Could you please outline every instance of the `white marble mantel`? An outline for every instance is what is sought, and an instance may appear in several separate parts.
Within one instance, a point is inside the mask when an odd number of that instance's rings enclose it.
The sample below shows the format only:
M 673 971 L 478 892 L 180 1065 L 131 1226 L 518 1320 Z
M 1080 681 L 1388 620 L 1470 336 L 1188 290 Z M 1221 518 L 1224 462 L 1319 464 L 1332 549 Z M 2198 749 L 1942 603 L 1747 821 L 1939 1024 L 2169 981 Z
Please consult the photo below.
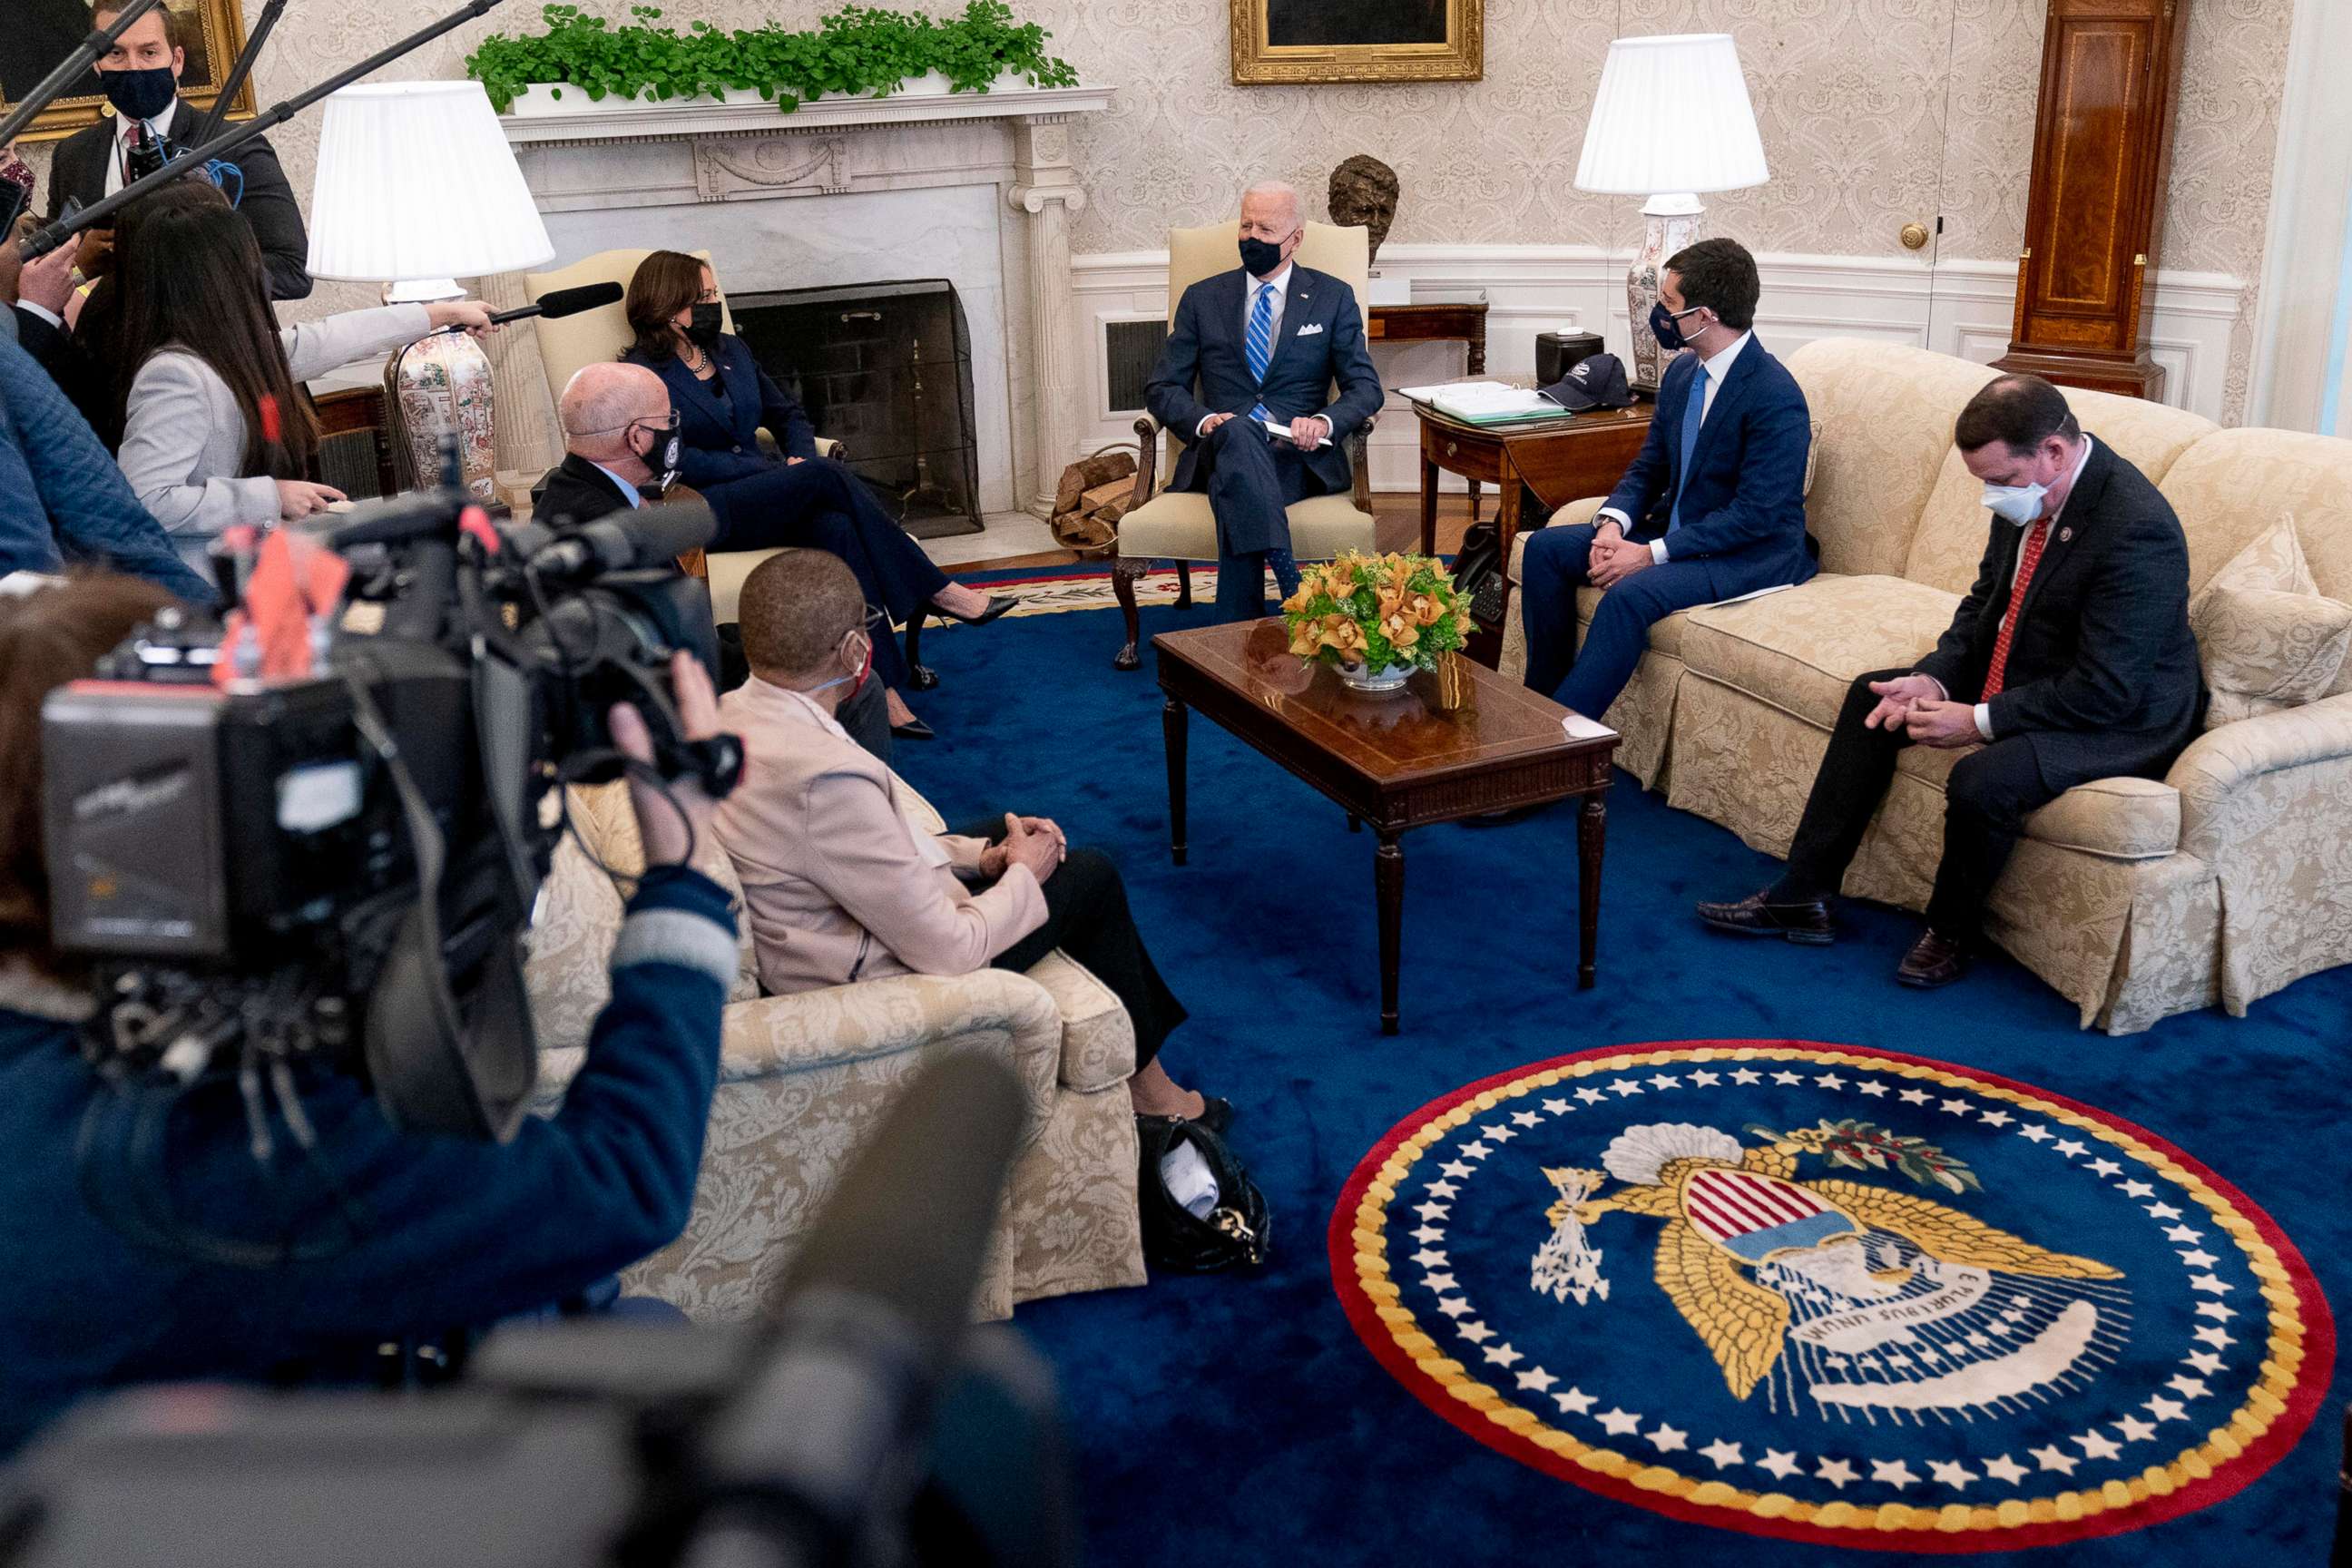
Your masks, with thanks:
M 1020 88 L 987 92 L 814 100 L 786 115 L 767 102 L 614 102 L 539 116 L 504 116 L 501 122 L 557 246 L 556 267 L 607 248 L 710 249 L 730 293 L 936 276 L 955 282 L 971 329 L 984 507 L 1049 506 L 1060 457 L 1076 447 L 1079 426 L 1068 218 L 1087 199 L 1071 158 L 1072 121 L 1110 106 L 1111 88 Z M 530 334 L 508 332 L 499 339 L 501 468 L 527 473 L 561 453 Z M 520 278 L 482 280 L 493 303 L 520 303 Z

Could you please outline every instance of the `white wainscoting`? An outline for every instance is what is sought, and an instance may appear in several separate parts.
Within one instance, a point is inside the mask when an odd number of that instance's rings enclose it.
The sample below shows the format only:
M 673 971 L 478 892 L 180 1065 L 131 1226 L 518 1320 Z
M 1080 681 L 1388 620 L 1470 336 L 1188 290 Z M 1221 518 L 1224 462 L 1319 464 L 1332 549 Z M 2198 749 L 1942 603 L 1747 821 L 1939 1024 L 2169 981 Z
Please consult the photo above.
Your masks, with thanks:
M 2006 352 L 2012 321 L 2015 271 L 2011 262 L 1955 260 L 1930 268 L 1923 261 L 1766 254 L 1757 331 L 1778 354 L 1819 337 L 1843 336 L 1916 345 L 1987 363 Z M 1583 246 L 1389 245 L 1381 251 L 1381 270 L 1410 279 L 1418 296 L 1479 288 L 1489 296 L 1487 374 L 1505 378 L 1532 375 L 1536 336 L 1549 330 L 1599 331 L 1612 353 L 1628 353 L 1623 255 Z M 1080 370 L 1081 438 L 1069 461 L 1108 443 L 1131 439 L 1136 411 L 1107 407 L 1103 328 L 1109 321 L 1163 318 L 1168 310 L 1165 253 L 1139 251 L 1073 257 L 1073 283 L 1087 363 Z M 2231 331 L 2243 305 L 2244 284 L 2221 274 L 2164 272 L 2157 279 L 2151 353 L 2166 369 L 2165 401 L 2220 420 Z M 1371 480 L 1379 490 L 1416 490 L 1420 481 L 1412 416 L 1393 396 L 1370 444 Z M 1374 344 L 1374 360 L 1388 387 L 1419 384 L 1465 374 L 1465 349 L 1456 343 Z

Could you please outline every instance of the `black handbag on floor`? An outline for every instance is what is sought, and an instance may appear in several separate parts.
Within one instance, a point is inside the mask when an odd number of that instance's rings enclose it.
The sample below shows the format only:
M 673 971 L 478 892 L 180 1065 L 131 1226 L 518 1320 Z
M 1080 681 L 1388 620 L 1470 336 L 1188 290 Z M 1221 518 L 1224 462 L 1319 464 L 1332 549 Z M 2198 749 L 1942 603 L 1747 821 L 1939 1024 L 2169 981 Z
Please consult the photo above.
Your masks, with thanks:
M 1139 1181 L 1142 1239 L 1148 1265 L 1156 1269 L 1202 1274 L 1263 1264 L 1270 1251 L 1270 1215 L 1263 1194 L 1224 1142 L 1203 1125 L 1179 1118 L 1138 1115 Z M 1194 1215 L 1171 1194 L 1162 1174 L 1162 1160 L 1186 1144 L 1199 1154 L 1216 1187 L 1216 1205 L 1204 1218 Z

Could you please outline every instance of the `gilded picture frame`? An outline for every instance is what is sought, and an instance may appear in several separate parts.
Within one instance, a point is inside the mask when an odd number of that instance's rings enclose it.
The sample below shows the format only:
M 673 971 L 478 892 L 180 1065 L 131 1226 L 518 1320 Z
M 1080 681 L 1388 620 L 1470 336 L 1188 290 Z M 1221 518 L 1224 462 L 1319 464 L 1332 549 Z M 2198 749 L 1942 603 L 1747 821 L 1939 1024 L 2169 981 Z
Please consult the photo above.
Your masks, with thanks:
M 1241 85 L 1477 80 L 1484 77 L 1483 0 L 1231 0 L 1232 80 Z
M 89 0 L 5 0 L 11 20 L 0 32 L 0 105 L 13 93 L 28 91 L 90 33 Z M 183 96 L 200 110 L 209 109 L 216 98 L 214 89 L 231 69 L 247 37 L 240 0 L 163 0 L 175 16 L 186 58 L 182 82 Z M 91 80 L 89 90 L 58 99 L 37 117 L 21 137 L 26 142 L 56 141 L 107 117 L 109 106 Z M 249 79 L 231 103 L 231 118 L 245 119 L 257 112 Z

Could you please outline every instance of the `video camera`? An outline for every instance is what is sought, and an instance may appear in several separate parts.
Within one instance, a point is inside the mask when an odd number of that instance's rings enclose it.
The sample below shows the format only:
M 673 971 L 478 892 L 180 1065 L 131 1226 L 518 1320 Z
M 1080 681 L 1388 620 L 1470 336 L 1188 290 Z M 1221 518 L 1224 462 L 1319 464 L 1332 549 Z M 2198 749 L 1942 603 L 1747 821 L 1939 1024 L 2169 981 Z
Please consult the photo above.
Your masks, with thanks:
M 685 738 L 667 680 L 672 651 L 685 648 L 716 668 L 715 635 L 706 589 L 671 563 L 714 531 L 708 507 L 673 504 L 572 529 L 498 525 L 454 487 L 358 510 L 278 542 L 289 557 L 309 551 L 311 581 L 344 579 L 326 614 L 257 614 L 251 584 L 229 637 L 185 611 L 169 610 L 110 654 L 93 678 L 58 688 L 43 705 L 45 832 L 56 946 L 93 964 L 99 1010 L 83 1046 L 93 1065 L 115 1081 L 185 1089 L 209 1074 L 268 1072 L 288 1097 L 293 1060 L 324 1059 L 364 1072 L 383 1107 L 403 1126 L 505 1140 L 519 1124 L 536 1078 L 536 1048 L 523 987 L 519 942 L 562 829 L 562 786 L 644 772 L 614 749 L 604 716 L 616 701 L 638 705 L 656 741 L 655 784 L 690 776 L 718 797 L 740 777 L 740 742 Z M 264 673 L 262 645 L 291 637 L 302 675 Z

